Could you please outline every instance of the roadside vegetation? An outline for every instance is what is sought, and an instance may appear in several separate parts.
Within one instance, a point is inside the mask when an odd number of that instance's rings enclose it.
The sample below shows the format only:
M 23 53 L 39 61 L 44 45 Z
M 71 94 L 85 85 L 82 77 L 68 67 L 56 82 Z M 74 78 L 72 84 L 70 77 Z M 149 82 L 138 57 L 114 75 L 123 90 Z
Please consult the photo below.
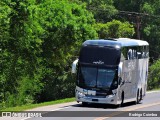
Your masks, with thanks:
M 66 99 L 62 99 L 53 101 L 40 103 L 34 104 L 28 104 L 20 106 L 5 108 L 0 110 L 1 111 L 23 111 L 28 110 L 39 107 L 51 105 L 61 104 L 64 103 L 71 102 L 75 101 L 75 98 L 64 98 Z
M 148 88 L 149 90 L 156 89 L 160 89 L 160 60 L 155 61 L 150 67 L 149 69 L 150 73 L 149 71 L 149 76 L 148 81 L 149 79 L 148 84 Z
M 91 39 L 124 37 L 137 38 L 140 32 L 140 38 L 149 42 L 150 46 L 150 60 L 148 88 L 150 90 L 160 88 L 160 61 L 159 63 L 160 55 L 160 32 L 159 28 L 160 22 L 159 12 L 160 0 L 147 0 L 143 1 L 123 0 L 67 0 L 0 0 L 0 71 L 0 109 L 6 109 L 12 107 L 34 104 L 66 98 L 70 98 L 74 96 L 75 83 L 75 79 L 71 74 L 71 62 L 76 59 L 81 45 L 86 40 Z M 139 31 L 137 31 L 138 23 L 139 25 Z

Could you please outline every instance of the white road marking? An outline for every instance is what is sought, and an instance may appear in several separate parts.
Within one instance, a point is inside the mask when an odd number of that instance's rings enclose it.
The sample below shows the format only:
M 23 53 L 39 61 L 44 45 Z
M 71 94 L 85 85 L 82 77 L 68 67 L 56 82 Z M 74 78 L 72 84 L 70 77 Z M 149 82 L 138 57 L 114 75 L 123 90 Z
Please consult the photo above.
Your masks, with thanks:
M 68 107 L 64 107 L 51 110 L 52 111 L 56 111 L 69 108 L 71 106 L 66 106 Z

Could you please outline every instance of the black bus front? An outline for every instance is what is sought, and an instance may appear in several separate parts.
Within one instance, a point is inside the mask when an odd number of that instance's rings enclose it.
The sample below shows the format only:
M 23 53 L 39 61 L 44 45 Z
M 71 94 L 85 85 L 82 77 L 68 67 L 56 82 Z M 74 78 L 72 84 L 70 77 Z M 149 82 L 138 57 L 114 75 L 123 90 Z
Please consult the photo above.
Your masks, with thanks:
M 93 103 L 102 103 L 113 104 L 117 104 L 117 99 L 116 94 L 118 86 L 118 66 L 120 62 L 120 57 L 121 53 L 120 51 L 120 47 L 116 45 L 109 46 L 91 45 L 86 45 L 81 48 L 81 49 L 78 62 L 77 69 L 76 90 L 76 98 L 78 102 Z

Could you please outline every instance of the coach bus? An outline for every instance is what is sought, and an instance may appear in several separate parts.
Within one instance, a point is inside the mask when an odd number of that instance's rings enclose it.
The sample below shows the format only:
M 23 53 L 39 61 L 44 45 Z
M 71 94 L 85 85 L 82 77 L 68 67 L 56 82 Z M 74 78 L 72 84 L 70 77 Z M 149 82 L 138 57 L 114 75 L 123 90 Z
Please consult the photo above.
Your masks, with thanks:
M 76 100 L 78 102 L 82 102 L 82 105 L 86 105 L 89 103 L 101 103 L 106 104 L 123 105 L 123 103 L 134 101 L 138 103 L 142 100 L 146 93 L 147 83 L 148 70 L 149 52 L 149 46 L 148 42 L 140 40 L 125 38 L 120 38 L 116 39 L 108 39 L 92 40 L 88 40 L 83 43 L 79 54 L 79 58 L 73 62 L 72 67 L 72 73 L 76 73 L 76 90 L 75 88 Z

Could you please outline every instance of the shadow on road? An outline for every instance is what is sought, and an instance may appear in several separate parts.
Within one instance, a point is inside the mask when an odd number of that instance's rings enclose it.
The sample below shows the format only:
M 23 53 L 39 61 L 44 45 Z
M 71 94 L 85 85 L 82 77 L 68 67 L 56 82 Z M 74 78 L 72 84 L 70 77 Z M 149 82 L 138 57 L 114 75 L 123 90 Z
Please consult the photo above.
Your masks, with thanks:
M 101 108 L 106 109 L 114 109 L 123 108 L 136 105 L 135 102 L 129 102 L 124 104 L 123 105 L 123 106 L 116 105 L 106 104 L 102 104 L 90 103 L 84 106 L 85 105 L 79 104 L 75 104 L 71 106 L 74 107 L 78 107 L 83 108 L 81 107 L 85 108 L 83 107 L 90 108 L 99 108 L 103 109 Z M 139 104 L 141 104 L 140 102 Z

